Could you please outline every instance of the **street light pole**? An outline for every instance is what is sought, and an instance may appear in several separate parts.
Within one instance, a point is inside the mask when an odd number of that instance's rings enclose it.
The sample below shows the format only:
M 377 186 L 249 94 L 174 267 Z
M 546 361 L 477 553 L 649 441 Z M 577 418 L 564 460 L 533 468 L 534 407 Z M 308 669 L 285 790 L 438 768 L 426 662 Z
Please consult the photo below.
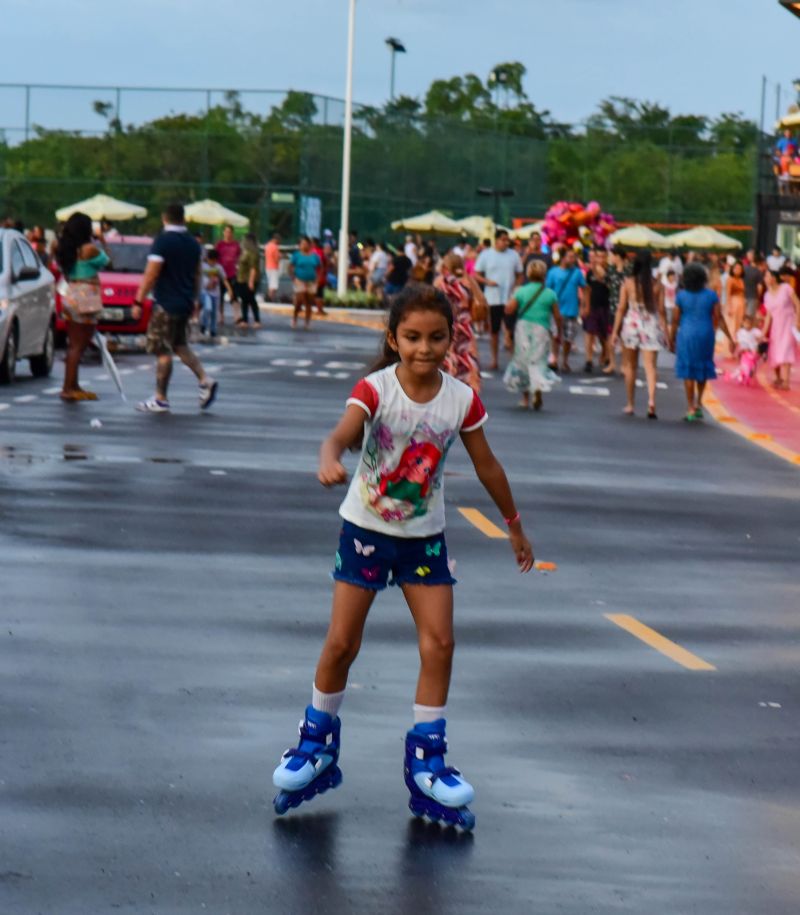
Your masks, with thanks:
M 390 37 L 384 40 L 390 50 L 391 55 L 390 70 L 390 101 L 394 101 L 395 89 L 395 73 L 396 55 L 399 53 L 406 53 L 406 50 L 402 42 L 398 38 Z
M 353 65 L 356 0 L 350 0 L 349 7 L 347 65 L 345 104 L 345 119 L 344 128 L 341 203 L 341 218 L 339 238 L 337 289 L 337 294 L 340 298 L 346 295 L 348 283 L 349 253 L 349 220 L 351 161 Z

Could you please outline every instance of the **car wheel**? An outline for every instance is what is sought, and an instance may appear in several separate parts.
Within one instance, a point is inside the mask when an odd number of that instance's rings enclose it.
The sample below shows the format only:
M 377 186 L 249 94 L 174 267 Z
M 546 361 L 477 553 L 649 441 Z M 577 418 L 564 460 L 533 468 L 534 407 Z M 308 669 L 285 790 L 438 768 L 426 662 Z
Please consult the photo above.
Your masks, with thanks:
M 34 377 L 41 378 L 50 376 L 54 362 L 55 344 L 54 331 L 52 325 L 50 325 L 46 334 L 42 353 L 29 359 L 30 369 Z
M 8 335 L 4 351 L 0 360 L 0 384 L 9 384 L 14 381 L 16 373 L 17 349 L 15 330 L 13 326 Z

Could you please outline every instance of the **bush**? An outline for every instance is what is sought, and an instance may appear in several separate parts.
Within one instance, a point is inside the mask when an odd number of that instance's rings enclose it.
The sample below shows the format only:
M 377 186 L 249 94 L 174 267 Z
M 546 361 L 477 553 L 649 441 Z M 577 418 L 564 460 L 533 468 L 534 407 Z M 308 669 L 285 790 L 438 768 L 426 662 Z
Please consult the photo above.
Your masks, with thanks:
M 342 298 L 333 289 L 327 288 L 324 291 L 324 303 L 332 307 L 337 307 L 372 310 L 381 309 L 383 306 L 383 301 L 381 297 L 361 291 L 355 290 L 348 291 Z

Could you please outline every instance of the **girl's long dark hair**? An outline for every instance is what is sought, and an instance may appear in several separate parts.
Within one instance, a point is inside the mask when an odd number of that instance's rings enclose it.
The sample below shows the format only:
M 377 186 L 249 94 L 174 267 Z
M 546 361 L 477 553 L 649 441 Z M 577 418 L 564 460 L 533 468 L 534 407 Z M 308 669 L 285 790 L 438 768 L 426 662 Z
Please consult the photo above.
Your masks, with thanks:
M 58 240 L 56 257 L 62 273 L 67 276 L 73 271 L 78 259 L 78 254 L 82 246 L 91 242 L 93 236 L 92 221 L 89 216 L 81 212 L 77 212 L 72 214 L 64 224 Z
M 652 270 L 652 258 L 649 251 L 642 251 L 636 254 L 632 270 L 632 276 L 636 285 L 637 293 L 641 294 L 642 301 L 649 313 L 654 313 L 656 309 Z
M 389 345 L 388 336 L 389 332 L 396 340 L 398 327 L 407 315 L 415 311 L 431 311 L 442 315 L 446 319 L 451 339 L 453 332 L 453 308 L 444 293 L 434 287 L 420 283 L 409 283 L 392 300 L 387 320 L 387 333 L 384 337 L 381 355 L 369 369 L 370 373 L 383 369 L 400 361 L 399 354 Z

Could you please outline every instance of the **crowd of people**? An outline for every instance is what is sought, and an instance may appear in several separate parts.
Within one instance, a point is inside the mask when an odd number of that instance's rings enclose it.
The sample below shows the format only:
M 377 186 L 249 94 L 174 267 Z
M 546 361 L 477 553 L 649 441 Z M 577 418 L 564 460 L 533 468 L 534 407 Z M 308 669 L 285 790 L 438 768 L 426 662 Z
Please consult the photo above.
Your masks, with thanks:
M 625 415 L 634 415 L 637 376 L 640 359 L 644 369 L 648 399 L 646 416 L 656 420 L 657 362 L 659 351 L 676 353 L 676 376 L 686 383 L 687 421 L 703 419 L 702 401 L 706 383 L 716 377 L 714 358 L 718 335 L 723 335 L 740 362 L 737 378 L 751 380 L 760 358 L 766 359 L 773 374 L 772 387 L 788 391 L 800 333 L 799 270 L 776 247 L 767 258 L 751 249 L 742 259 L 728 255 L 669 252 L 658 258 L 643 250 L 572 247 L 545 252 L 540 234 L 533 233 L 527 243 L 514 242 L 504 229 L 493 238 L 475 246 L 462 241 L 441 257 L 433 244 L 408 235 L 402 251 L 394 252 L 384 277 L 384 292 L 389 299 L 410 282 L 433 284 L 447 295 L 455 315 L 454 336 L 447 369 L 479 392 L 481 375 L 477 338 L 488 332 L 490 360 L 486 371 L 498 371 L 501 340 L 512 354 L 503 376 L 507 389 L 520 395 L 520 407 L 541 409 L 544 395 L 560 377 L 574 372 L 571 361 L 579 332 L 583 334 L 584 372 L 612 375 L 622 369 L 626 393 Z M 379 284 L 367 268 L 366 277 L 373 290 Z M 367 265 L 377 246 L 366 243 Z

